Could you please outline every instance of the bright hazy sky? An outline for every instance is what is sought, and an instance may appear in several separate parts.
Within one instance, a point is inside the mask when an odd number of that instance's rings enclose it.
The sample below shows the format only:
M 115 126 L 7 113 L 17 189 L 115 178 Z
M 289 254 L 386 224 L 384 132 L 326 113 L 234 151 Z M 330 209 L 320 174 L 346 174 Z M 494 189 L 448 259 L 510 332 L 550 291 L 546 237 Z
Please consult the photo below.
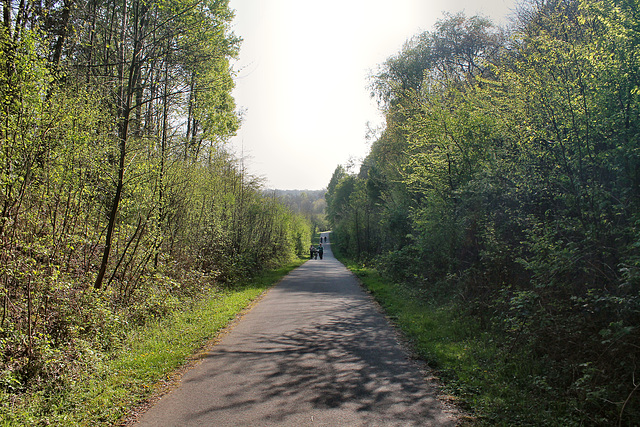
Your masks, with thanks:
M 326 187 L 336 167 L 352 159 L 358 162 L 368 154 L 370 146 L 366 138 L 368 121 L 373 126 L 380 126 L 383 120 L 370 96 L 368 75 L 383 61 L 399 52 L 404 42 L 412 36 L 424 31 L 431 31 L 435 22 L 446 12 L 464 11 L 468 16 L 482 14 L 501 24 L 513 10 L 515 0 L 230 0 L 230 7 L 236 11 L 232 31 L 244 40 L 235 68 L 239 71 L 234 94 L 238 108 L 244 110 L 242 127 L 231 142 L 235 152 L 245 158 L 245 166 L 250 174 L 264 178 L 266 188 L 319 190 Z

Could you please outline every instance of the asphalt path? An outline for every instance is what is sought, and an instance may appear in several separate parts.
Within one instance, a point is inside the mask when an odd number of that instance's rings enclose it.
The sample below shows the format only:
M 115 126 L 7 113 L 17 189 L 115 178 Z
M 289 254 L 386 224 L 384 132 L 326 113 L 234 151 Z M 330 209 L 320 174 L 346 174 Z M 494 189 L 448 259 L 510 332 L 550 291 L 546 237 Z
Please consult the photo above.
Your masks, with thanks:
M 185 373 L 178 387 L 164 396 L 137 420 L 139 426 L 440 426 L 456 425 L 454 414 L 443 407 L 418 364 L 411 360 L 398 342 L 396 333 L 368 295 L 361 288 L 355 276 L 333 257 L 329 244 L 325 244 L 324 260 L 310 260 L 289 274 L 243 317 L 208 353 L 199 364 Z

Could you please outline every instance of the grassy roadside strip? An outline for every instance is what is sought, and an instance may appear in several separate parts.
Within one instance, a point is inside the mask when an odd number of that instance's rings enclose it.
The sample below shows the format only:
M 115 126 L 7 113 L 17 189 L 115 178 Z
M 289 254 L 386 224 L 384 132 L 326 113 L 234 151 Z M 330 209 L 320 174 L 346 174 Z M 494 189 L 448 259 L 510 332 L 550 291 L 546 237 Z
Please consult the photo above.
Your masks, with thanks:
M 443 392 L 449 395 L 466 412 L 473 415 L 466 417 L 464 425 L 489 425 L 493 426 L 528 425 L 572 425 L 571 420 L 562 418 L 563 403 L 544 395 L 544 384 L 536 384 L 536 380 L 544 379 L 544 367 L 534 360 L 525 360 L 517 355 L 508 354 L 497 345 L 495 337 L 480 329 L 471 319 L 460 314 L 460 310 L 453 303 L 437 303 L 426 298 L 418 291 L 385 280 L 374 270 L 341 258 L 342 262 L 355 273 L 407 339 L 411 350 L 416 358 L 426 361 L 435 371 L 442 383 Z
M 17 405 L 8 418 L 0 419 L 0 426 L 35 425 L 83 426 L 109 426 L 121 423 L 130 411 L 151 397 L 165 382 L 170 381 L 175 371 L 187 364 L 192 357 L 216 339 L 220 331 L 267 289 L 271 287 L 289 272 L 306 260 L 296 260 L 287 266 L 267 272 L 246 283 L 239 284 L 231 289 L 213 292 L 185 310 L 176 312 L 163 320 L 130 333 L 124 348 L 109 360 L 97 360 L 90 373 L 86 373 L 64 390 L 49 396 L 35 395 Z

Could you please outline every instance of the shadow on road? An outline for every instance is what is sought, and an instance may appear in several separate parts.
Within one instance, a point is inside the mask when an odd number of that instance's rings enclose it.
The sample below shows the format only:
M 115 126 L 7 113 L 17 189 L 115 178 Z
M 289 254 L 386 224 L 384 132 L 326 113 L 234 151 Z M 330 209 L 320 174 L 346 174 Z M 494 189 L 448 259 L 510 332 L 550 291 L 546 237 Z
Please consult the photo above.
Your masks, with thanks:
M 311 260 L 289 274 L 222 339 L 200 365 L 185 375 L 179 388 L 165 397 L 142 418 L 141 425 L 271 425 L 288 426 L 311 425 L 382 425 L 386 426 L 399 425 L 455 425 L 454 417 L 444 411 L 417 365 L 410 361 L 397 341 L 395 333 L 350 272 L 334 258 L 328 245 L 324 260 Z
M 365 425 L 377 424 L 428 425 L 430 420 L 435 420 L 433 412 L 433 397 L 425 394 L 424 379 L 409 360 L 398 354 L 397 344 L 393 343 L 380 331 L 378 318 L 359 312 L 357 308 L 352 308 L 355 319 L 347 322 L 339 316 L 328 315 L 320 321 L 277 338 L 264 337 L 255 342 L 257 350 L 218 350 L 210 356 L 217 361 L 212 367 L 187 381 L 192 382 L 216 383 L 216 377 L 229 376 L 239 378 L 238 382 L 222 393 L 222 399 L 189 417 L 192 422 L 219 412 L 234 412 L 246 410 L 251 406 L 267 405 L 272 407 L 268 420 L 281 424 L 304 408 L 311 413 L 315 410 L 334 409 L 344 407 L 359 414 L 358 419 Z M 247 366 L 253 366 L 251 374 L 247 373 Z M 271 362 L 264 363 L 265 358 Z

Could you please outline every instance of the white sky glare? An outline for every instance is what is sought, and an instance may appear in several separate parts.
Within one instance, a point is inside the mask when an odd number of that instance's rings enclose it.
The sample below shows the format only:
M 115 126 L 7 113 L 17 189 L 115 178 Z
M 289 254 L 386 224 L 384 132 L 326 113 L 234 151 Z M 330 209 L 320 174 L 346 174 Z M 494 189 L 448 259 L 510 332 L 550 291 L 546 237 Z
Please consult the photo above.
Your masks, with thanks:
M 230 0 L 230 6 L 236 14 L 233 24 L 233 32 L 243 39 L 238 62 L 234 65 L 238 73 L 233 94 L 239 109 L 244 111 L 242 127 L 231 141 L 234 151 L 246 158 L 245 166 L 252 175 L 264 177 L 266 188 L 319 190 L 326 187 L 336 166 L 347 163 L 351 159 L 360 160 L 368 154 L 369 145 L 366 140 L 367 122 L 380 126 L 382 118 L 369 94 L 369 74 L 383 61 L 399 52 L 404 42 L 412 36 L 432 29 L 435 22 L 443 17 L 443 12 L 464 12 L 469 16 L 480 14 L 489 17 L 501 25 L 514 8 L 514 0 L 328 0 L 320 1 L 298 0 Z

